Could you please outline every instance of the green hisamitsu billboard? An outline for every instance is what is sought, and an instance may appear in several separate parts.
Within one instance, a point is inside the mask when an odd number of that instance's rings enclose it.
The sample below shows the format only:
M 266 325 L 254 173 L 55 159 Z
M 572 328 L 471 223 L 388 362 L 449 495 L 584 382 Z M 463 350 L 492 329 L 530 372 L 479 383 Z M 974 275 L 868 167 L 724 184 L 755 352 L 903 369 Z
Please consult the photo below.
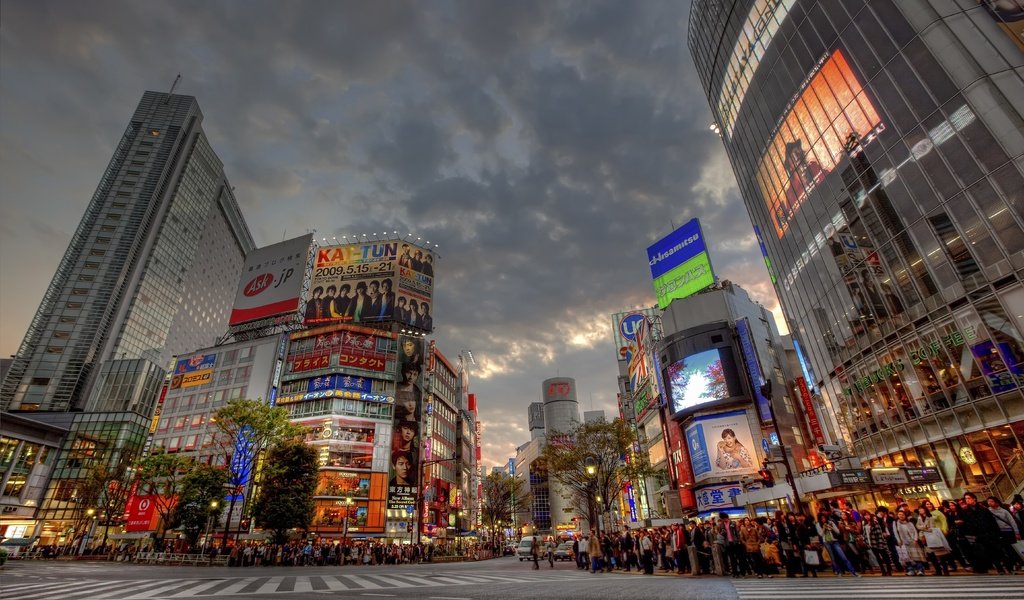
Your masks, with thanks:
M 715 280 L 713 271 L 698 219 L 693 219 L 648 248 L 648 256 L 659 309 L 665 310 L 673 299 L 684 298 L 712 285 Z

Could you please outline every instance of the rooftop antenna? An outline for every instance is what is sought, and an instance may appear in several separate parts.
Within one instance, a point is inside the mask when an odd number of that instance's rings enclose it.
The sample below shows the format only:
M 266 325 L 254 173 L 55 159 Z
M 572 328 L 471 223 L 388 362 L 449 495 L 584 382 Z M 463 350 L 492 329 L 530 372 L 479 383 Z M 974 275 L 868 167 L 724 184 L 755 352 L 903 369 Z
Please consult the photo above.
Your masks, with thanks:
M 180 72 L 176 77 L 172 84 L 172 85 L 163 102 L 163 104 L 167 104 L 176 87 L 182 78 Z

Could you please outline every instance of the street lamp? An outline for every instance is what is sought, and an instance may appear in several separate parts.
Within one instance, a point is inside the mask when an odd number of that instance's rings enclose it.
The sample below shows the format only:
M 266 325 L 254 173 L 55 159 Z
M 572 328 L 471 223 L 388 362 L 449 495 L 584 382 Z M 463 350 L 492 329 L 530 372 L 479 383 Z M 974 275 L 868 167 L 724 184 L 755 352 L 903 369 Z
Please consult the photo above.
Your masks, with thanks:
M 208 541 L 208 537 L 210 532 L 213 515 L 220 503 L 216 500 L 212 500 L 209 505 L 209 511 L 204 538 L 203 542 L 202 549 L 204 555 Z
M 348 522 L 350 512 L 352 506 L 354 502 L 352 497 L 347 497 L 345 501 L 345 514 L 343 524 L 343 542 L 347 544 Z
M 78 553 L 79 555 L 83 554 L 93 535 L 97 522 L 96 510 L 93 508 L 86 509 L 86 516 L 91 520 L 87 533 L 83 537 Z
M 591 476 L 595 475 L 597 468 L 596 460 L 591 456 L 587 456 L 584 462 L 586 473 Z

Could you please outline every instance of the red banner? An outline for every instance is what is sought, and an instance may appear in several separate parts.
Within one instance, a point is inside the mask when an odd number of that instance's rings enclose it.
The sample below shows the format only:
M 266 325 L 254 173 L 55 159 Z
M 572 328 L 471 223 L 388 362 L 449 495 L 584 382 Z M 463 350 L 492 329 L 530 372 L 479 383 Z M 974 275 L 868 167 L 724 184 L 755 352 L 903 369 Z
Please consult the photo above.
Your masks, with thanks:
M 816 444 L 824 444 L 825 440 L 820 422 L 816 413 L 807 383 L 803 377 L 797 377 L 796 381 L 799 388 L 805 414 L 812 434 Z
M 159 516 L 156 510 L 157 499 L 155 495 L 147 495 L 143 496 L 133 495 L 130 499 L 126 511 L 125 530 L 128 532 L 137 532 L 152 531 L 156 530 L 157 520 Z
M 330 366 L 330 351 L 319 352 L 295 357 L 291 359 L 291 368 L 290 373 L 299 372 L 326 368 Z
M 386 363 L 386 359 L 385 355 L 379 354 L 359 354 L 350 352 L 348 348 L 342 348 L 339 358 L 338 364 L 343 367 L 348 367 L 381 372 L 385 370 Z

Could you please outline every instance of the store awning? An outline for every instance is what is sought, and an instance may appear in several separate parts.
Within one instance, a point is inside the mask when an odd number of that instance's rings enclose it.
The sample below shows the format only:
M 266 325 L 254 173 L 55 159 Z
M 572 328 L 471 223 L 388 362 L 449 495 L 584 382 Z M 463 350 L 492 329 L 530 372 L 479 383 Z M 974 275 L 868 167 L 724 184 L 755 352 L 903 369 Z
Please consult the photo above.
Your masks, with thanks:
M 29 546 L 33 544 L 36 538 L 7 538 L 0 541 L 0 546 L 18 546 L 20 547 Z

